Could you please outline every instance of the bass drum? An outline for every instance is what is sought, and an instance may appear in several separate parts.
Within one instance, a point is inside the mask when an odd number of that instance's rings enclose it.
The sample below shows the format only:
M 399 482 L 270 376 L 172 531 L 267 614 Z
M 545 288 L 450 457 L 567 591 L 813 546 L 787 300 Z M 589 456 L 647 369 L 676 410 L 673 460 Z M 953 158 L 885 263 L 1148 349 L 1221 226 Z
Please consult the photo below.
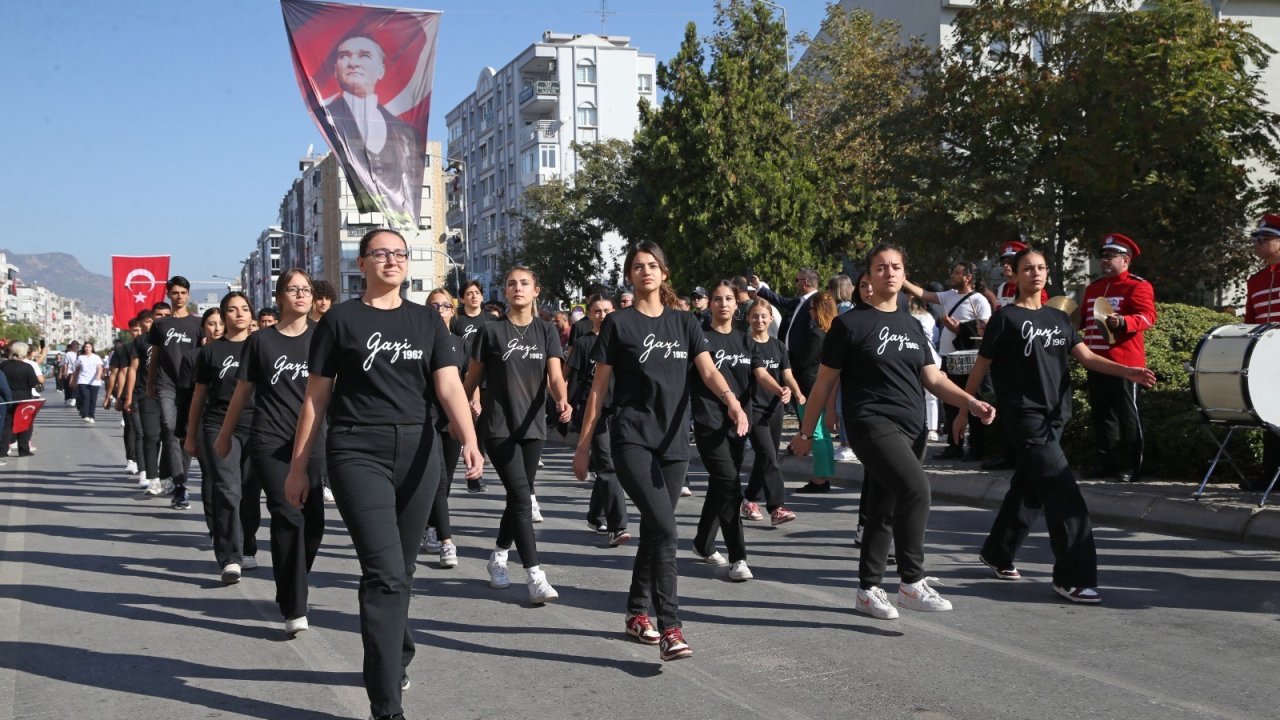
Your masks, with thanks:
M 1237 324 L 1215 327 L 1199 341 L 1191 362 L 1191 388 L 1196 402 L 1204 418 L 1210 422 L 1234 425 L 1259 427 L 1263 425 L 1280 426 L 1280 324 L 1253 325 Z

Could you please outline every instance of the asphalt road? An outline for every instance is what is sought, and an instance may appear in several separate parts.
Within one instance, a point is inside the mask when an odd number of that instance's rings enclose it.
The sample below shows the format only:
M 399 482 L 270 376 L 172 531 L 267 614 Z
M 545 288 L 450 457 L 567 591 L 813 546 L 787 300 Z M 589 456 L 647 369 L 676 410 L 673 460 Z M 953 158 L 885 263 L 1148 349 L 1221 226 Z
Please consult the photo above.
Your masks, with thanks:
M 1071 606 L 1050 591 L 1047 537 L 1034 533 L 1020 560 L 1022 582 L 996 581 L 974 559 L 992 517 L 991 511 L 936 503 L 929 524 L 927 565 L 957 609 L 940 615 L 904 611 L 899 621 L 879 621 L 852 613 L 857 551 L 851 548 L 857 493 L 792 497 L 799 520 L 778 529 L 752 522 L 747 537 L 755 581 L 732 584 L 724 571 L 689 561 L 689 545 L 701 500 L 701 477 L 694 475 L 695 496 L 680 503 L 682 616 L 694 658 L 664 665 L 655 648 L 628 641 L 621 632 L 633 545 L 609 550 L 583 521 L 590 486 L 572 481 L 565 447 L 550 446 L 537 492 L 546 520 L 536 531 L 545 569 L 562 599 L 544 607 L 530 607 L 514 552 L 510 590 L 489 589 L 483 563 L 494 539 L 503 500 L 491 472 L 488 494 L 453 494 L 454 524 L 462 564 L 442 571 L 423 554 L 410 613 L 418 648 L 405 705 L 408 718 L 1084 718 L 1273 718 L 1280 714 L 1280 554 L 1254 547 L 1099 527 L 1097 531 L 1105 603 L 1096 607 Z M 197 498 L 185 513 L 141 495 L 121 471 L 120 428 L 110 412 L 88 427 L 56 401 L 38 418 L 35 458 L 8 458 L 0 482 L 0 718 L 259 718 L 277 720 L 366 717 L 356 599 L 357 561 L 336 509 L 327 507 L 327 535 L 312 576 L 311 630 L 289 641 L 276 611 L 265 527 L 260 533 L 262 567 L 233 587 L 220 584 Z

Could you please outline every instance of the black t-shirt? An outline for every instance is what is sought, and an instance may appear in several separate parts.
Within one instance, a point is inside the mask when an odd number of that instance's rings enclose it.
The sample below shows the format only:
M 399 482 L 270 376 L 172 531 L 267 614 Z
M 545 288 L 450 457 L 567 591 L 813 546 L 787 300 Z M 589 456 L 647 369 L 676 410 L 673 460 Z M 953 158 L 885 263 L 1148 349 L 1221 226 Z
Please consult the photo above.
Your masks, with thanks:
M 423 425 L 433 422 L 430 409 L 435 400 L 434 372 L 453 363 L 448 332 L 437 311 L 405 300 L 396 309 L 384 310 L 364 304 L 358 297 L 336 305 L 320 320 L 311 349 L 311 368 L 320 376 L 336 379 L 327 417 L 331 425 Z
M 595 349 L 600 336 L 589 329 L 583 334 L 579 335 L 573 343 L 567 359 L 567 368 L 571 371 L 570 402 L 575 406 L 575 414 L 579 407 L 585 403 L 589 395 L 590 388 L 594 381 L 596 364 Z M 601 408 L 602 415 L 607 414 L 612 404 L 613 388 L 616 379 L 611 375 L 608 390 Z
M 741 332 L 736 329 L 724 334 L 711 329 L 704 331 L 706 345 L 713 361 L 746 412 L 750 413 L 751 397 L 754 391 L 753 366 L 758 362 L 753 343 Z M 692 414 L 695 425 L 700 428 L 713 430 L 722 429 L 729 424 L 727 410 L 713 391 L 705 385 L 692 369 L 689 381 L 693 387 Z
M 1033 310 L 1009 304 L 993 315 L 984 334 L 978 355 L 992 360 L 992 378 L 1001 412 L 1041 415 L 1053 423 L 1068 421 L 1071 414 L 1070 351 L 1083 340 L 1065 313 L 1050 307 Z
M 177 387 L 182 389 L 191 390 L 194 388 L 195 380 L 195 368 L 196 360 L 200 350 L 200 347 L 193 347 L 184 351 L 182 355 L 179 374 L 177 382 Z
M 460 383 L 464 375 L 467 359 L 462 352 L 463 341 L 461 337 L 446 333 L 446 347 L 439 349 L 443 356 L 448 358 L 445 364 L 458 367 Z M 443 433 L 447 432 L 449 420 L 438 397 L 434 396 L 431 410 L 434 425 L 439 432 Z
M 547 368 L 550 358 L 563 359 L 558 329 L 551 323 L 534 317 L 531 324 L 519 329 L 508 320 L 488 323 L 482 327 L 472 348 L 472 359 L 484 364 L 485 390 L 482 394 L 481 432 L 484 437 L 546 439 Z
M 243 352 L 247 345 L 247 341 L 234 341 L 219 339 L 202 347 L 197 356 L 195 371 L 195 383 L 207 386 L 207 391 L 203 419 L 207 423 L 220 426 L 234 394 Z M 253 413 L 253 401 L 251 397 L 239 417 L 237 428 L 249 429 L 252 425 Z
M 34 397 L 33 390 L 39 389 L 39 379 L 34 369 L 24 361 L 20 359 L 10 359 L 0 364 L 0 370 L 7 378 L 14 400 L 26 400 Z
M 464 354 L 464 360 L 469 361 L 472 355 L 472 350 L 477 334 L 484 325 L 495 320 L 488 312 L 482 310 L 476 317 L 468 317 L 460 308 L 450 322 L 449 332 L 462 338 L 464 342 L 462 349 Z
M 687 421 L 690 373 L 695 358 L 708 350 L 705 336 L 698 322 L 691 313 L 665 308 L 657 318 L 648 317 L 632 307 L 612 313 L 606 317 L 594 354 L 596 360 L 612 366 L 615 380 L 611 431 L 615 442 L 634 444 L 650 449 L 667 461 L 687 460 L 689 456 Z
M 785 386 L 783 372 L 791 369 L 788 353 L 778 339 L 771 337 L 765 342 L 751 341 L 754 347 L 753 368 L 761 366 L 780 385 Z M 757 383 L 752 405 L 752 417 L 754 422 L 770 419 L 781 405 L 780 397 Z
M 583 317 L 571 325 L 568 340 L 568 345 L 573 346 L 577 339 L 589 335 L 593 335 L 593 323 L 590 317 Z
M 178 380 L 181 373 L 181 362 L 183 353 L 197 346 L 201 331 L 201 319 L 191 314 L 181 318 L 171 316 L 157 320 L 153 324 L 149 334 L 149 341 L 156 349 L 155 359 L 157 363 L 156 386 L 157 390 L 174 390 L 178 385 Z
M 252 333 L 245 344 L 236 380 L 254 383 L 255 405 L 252 427 L 255 442 L 265 438 L 279 442 L 290 442 L 294 437 L 309 375 L 309 353 L 315 332 L 315 324 L 308 321 L 307 329 L 295 338 L 282 334 L 275 325 Z
M 119 370 L 128 367 L 129 359 L 125 344 L 123 343 L 113 348 L 108 365 L 108 370 Z
M 138 367 L 136 373 L 134 391 L 135 397 L 141 397 L 145 395 L 147 381 L 148 367 L 153 351 L 147 334 L 140 334 L 130 345 L 131 358 L 138 358 Z
M 850 422 L 876 416 L 892 419 L 911 435 L 920 432 L 925 424 L 924 392 L 919 378 L 924 366 L 934 364 L 928 341 L 918 320 L 900 309 L 890 312 L 883 312 L 871 306 L 860 305 L 836 318 L 827 334 L 822 351 L 821 364 L 840 370 L 845 420 Z

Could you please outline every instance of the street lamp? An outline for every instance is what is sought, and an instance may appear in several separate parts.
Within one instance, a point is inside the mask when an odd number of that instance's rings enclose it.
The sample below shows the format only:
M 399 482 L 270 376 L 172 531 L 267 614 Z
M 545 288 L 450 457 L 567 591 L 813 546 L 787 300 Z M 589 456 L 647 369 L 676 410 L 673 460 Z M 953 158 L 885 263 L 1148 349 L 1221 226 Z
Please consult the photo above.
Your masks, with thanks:
M 759 0 L 762 4 L 778 10 L 781 12 L 784 29 L 785 54 L 784 63 L 784 69 L 786 74 L 790 75 L 790 39 L 787 20 L 787 12 L 785 7 L 769 0 Z M 790 117 L 794 120 L 793 108 L 788 104 L 788 112 Z

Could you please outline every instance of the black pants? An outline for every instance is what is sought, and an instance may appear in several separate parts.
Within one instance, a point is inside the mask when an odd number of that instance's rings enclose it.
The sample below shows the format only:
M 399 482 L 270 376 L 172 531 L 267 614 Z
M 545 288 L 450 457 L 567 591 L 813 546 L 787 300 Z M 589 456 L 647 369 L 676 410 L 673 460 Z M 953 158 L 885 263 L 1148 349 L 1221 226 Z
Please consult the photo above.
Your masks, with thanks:
M 988 429 L 983 423 L 971 414 L 968 419 L 967 426 L 969 437 L 969 453 L 974 457 L 980 457 L 985 451 L 986 434 Z M 959 408 L 943 402 L 944 425 L 946 440 L 949 447 L 958 447 L 963 450 L 963 444 L 957 445 L 953 438 L 952 428 L 955 420 L 959 414 Z M 969 380 L 969 374 L 959 375 L 948 373 L 948 378 L 959 387 L 964 388 Z M 979 392 L 986 393 L 993 391 L 989 374 L 983 381 Z
M 101 386 L 88 384 L 83 384 L 76 387 L 77 403 L 77 408 L 82 419 L 87 418 L 91 419 L 96 418 L 96 410 L 99 390 Z
M 161 470 L 165 477 L 171 477 L 175 486 L 184 488 L 191 459 L 185 452 L 179 432 L 180 426 L 179 400 L 176 391 L 157 394 L 156 401 L 159 409 L 161 425 L 160 426 Z M 185 426 L 185 419 L 181 422 Z
M 1060 444 L 1063 429 L 1061 425 L 1050 426 L 1042 417 L 1006 416 L 1005 430 L 1013 436 L 1018 447 L 1017 465 L 1004 500 L 982 550 L 984 558 L 999 567 L 1012 566 L 1016 554 L 1039 515 L 1042 506 L 1055 560 L 1053 582 L 1060 587 L 1097 587 L 1096 549 L 1087 507 Z
M 121 416 L 124 422 L 122 437 L 125 453 L 126 462 L 132 461 L 136 463 L 141 457 L 140 451 L 138 449 L 138 442 L 139 434 L 135 427 L 136 418 L 135 413 L 121 411 Z
M 328 474 L 337 507 L 348 529 L 361 566 L 359 593 L 361 634 L 364 652 L 363 678 L 374 718 L 402 712 L 400 682 L 416 651 L 408 624 L 408 613 L 418 549 L 427 523 L 440 475 L 441 453 L 434 428 L 429 425 L 392 425 L 364 426 L 334 425 L 329 428 L 327 456 Z
M 604 524 L 610 533 L 627 529 L 627 517 L 625 497 L 614 466 L 608 428 L 608 418 L 600 418 L 591 442 L 589 469 L 595 476 L 587 513 L 587 520 L 594 528 Z
M 236 431 L 231 437 L 231 451 L 226 458 L 220 457 L 213 449 L 220 427 L 216 417 L 212 423 L 207 417 L 201 421 L 202 439 L 200 448 L 202 472 L 201 491 L 216 560 L 220 568 L 230 563 L 241 563 L 244 556 L 254 556 L 257 552 L 256 534 L 261 523 L 260 487 L 251 468 L 250 454 L 245 450 L 250 436 L 247 431 Z
M 501 519 L 496 546 L 506 550 L 514 543 L 525 568 L 539 565 L 536 543 L 533 530 L 531 496 L 539 461 L 545 441 L 541 439 L 517 439 L 503 438 L 486 438 L 485 444 L 489 457 L 506 491 L 506 505 Z
M 1138 403 L 1139 386 L 1134 382 L 1121 378 L 1090 371 L 1086 375 L 1091 414 L 1100 466 L 1108 472 L 1131 472 L 1136 480 L 1141 471 L 1144 441 Z
M 285 500 L 285 481 L 289 471 L 293 442 L 256 436 L 250 443 L 251 472 L 266 493 L 268 511 L 271 517 L 270 530 L 270 545 L 276 588 L 276 601 L 285 620 L 307 615 L 309 590 L 307 577 L 319 548 L 324 530 L 323 497 L 320 482 L 320 457 L 314 457 L 309 464 L 310 493 L 302 508 L 295 507 Z
M 923 542 L 930 506 L 930 486 L 921 461 L 928 437 L 923 427 L 911 434 L 889 418 L 872 417 L 852 421 L 849 434 L 856 453 L 866 469 L 864 488 L 872 487 L 871 495 L 861 501 L 867 512 L 859 570 L 860 587 L 867 590 L 882 583 L 891 538 L 895 545 L 898 570 L 902 582 L 913 583 L 923 579 Z
M 710 429 L 695 425 L 694 438 L 703 465 L 708 473 L 708 486 L 694 541 L 694 549 L 701 555 L 706 556 L 714 552 L 714 542 L 718 531 L 722 531 L 730 562 L 746 560 L 746 549 L 740 507 L 742 500 L 742 488 L 739 476 L 745 448 L 745 438 L 739 437 L 727 427 Z
M 785 504 L 785 490 L 783 478 L 779 464 L 778 452 L 781 440 L 783 419 L 780 407 L 767 418 L 753 417 L 749 436 L 754 455 L 752 469 L 745 495 L 746 499 L 755 502 L 759 501 L 762 489 L 770 512 Z
M 679 628 L 676 556 L 678 538 L 675 510 L 688 470 L 688 460 L 666 460 L 648 448 L 626 443 L 614 429 L 611 433 L 611 445 L 620 483 L 640 515 L 640 536 L 628 598 L 628 615 L 647 614 L 651 603 L 660 629 Z
M 14 416 L 14 412 L 7 412 L 4 417 L 3 446 L 3 451 L 6 455 L 9 447 L 16 439 L 19 455 L 21 456 L 30 454 L 30 442 L 33 432 L 33 428 L 28 428 L 25 432 L 15 434 L 13 430 Z
M 442 462 L 440 468 L 440 476 L 430 514 L 428 526 L 436 528 L 438 537 L 441 541 L 452 538 L 448 501 L 451 485 L 456 473 L 456 469 L 461 451 L 461 444 L 444 430 L 438 433 L 442 450 Z
M 134 402 L 135 411 L 140 415 L 143 434 L 143 463 L 147 479 L 158 479 L 160 475 L 160 467 L 162 420 L 159 404 L 156 398 L 143 397 Z

